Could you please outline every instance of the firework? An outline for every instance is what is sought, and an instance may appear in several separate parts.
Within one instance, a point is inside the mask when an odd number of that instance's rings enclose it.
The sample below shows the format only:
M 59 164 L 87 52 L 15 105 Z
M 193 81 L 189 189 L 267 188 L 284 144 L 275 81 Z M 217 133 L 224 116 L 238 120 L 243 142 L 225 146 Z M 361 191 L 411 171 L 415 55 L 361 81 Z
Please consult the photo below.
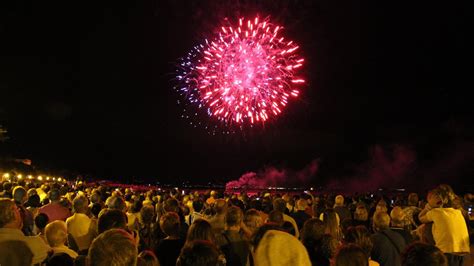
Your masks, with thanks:
M 268 18 L 261 20 L 257 17 L 250 20 L 240 19 L 233 25 L 227 21 L 226 25 L 221 26 L 213 39 L 207 39 L 201 44 L 196 46 L 181 60 L 177 73 L 177 79 L 181 84 L 175 88 L 185 97 L 187 106 L 194 106 L 204 111 L 213 119 L 229 127 L 262 124 L 279 116 L 287 106 L 291 98 L 298 97 L 301 85 L 305 82 L 298 74 L 305 60 L 297 54 L 299 46 L 294 42 L 286 39 L 281 34 L 283 27 L 271 23 Z

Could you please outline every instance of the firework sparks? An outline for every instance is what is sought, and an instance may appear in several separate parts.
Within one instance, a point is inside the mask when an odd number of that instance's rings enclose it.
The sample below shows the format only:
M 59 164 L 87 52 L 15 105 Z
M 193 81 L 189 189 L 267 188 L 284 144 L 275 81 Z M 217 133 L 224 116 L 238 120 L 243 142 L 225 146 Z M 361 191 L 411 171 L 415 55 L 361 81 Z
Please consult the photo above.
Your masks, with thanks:
M 286 40 L 281 34 L 282 27 L 271 23 L 268 19 L 261 20 L 257 17 L 251 20 L 239 19 L 235 26 L 230 24 L 219 27 L 219 31 L 213 39 L 206 39 L 204 43 L 197 46 L 182 59 L 178 71 L 177 77 L 181 85 L 175 88 L 186 98 L 188 103 L 206 111 L 208 115 L 228 126 L 262 123 L 279 116 L 286 107 L 291 98 L 298 97 L 301 85 L 305 83 L 304 79 L 297 75 L 304 63 L 304 59 L 297 54 L 299 46 L 292 41 Z

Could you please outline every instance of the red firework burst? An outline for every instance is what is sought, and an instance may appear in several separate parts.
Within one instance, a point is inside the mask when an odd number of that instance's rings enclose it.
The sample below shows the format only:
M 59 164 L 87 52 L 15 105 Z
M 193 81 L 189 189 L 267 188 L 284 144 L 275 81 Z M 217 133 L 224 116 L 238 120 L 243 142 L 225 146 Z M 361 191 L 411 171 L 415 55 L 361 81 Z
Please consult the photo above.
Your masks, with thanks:
M 278 116 L 286 107 L 291 97 L 297 97 L 300 92 L 299 87 L 306 81 L 297 75 L 304 62 L 303 58 L 297 55 L 298 45 L 291 41 L 284 38 L 281 34 L 282 27 L 271 23 L 268 18 L 262 21 L 257 17 L 251 20 L 238 19 L 238 25 L 226 25 L 221 27 L 216 37 L 211 40 L 206 39 L 204 44 L 195 47 L 182 62 L 177 79 L 184 81 L 185 86 L 177 88 L 185 94 L 190 103 L 198 104 L 200 108 L 204 107 L 209 115 L 228 125 L 236 125 L 261 123 Z

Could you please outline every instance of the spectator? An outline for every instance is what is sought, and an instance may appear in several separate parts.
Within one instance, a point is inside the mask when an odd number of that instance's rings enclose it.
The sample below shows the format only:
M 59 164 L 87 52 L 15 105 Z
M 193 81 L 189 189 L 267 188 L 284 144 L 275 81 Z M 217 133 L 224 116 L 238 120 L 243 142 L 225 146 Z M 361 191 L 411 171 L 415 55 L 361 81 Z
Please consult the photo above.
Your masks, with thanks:
M 312 264 L 305 248 L 298 239 L 288 233 L 277 230 L 267 230 L 256 247 L 254 257 L 255 266 L 268 265 L 276 266 L 291 265 L 308 266 Z
M 98 234 L 100 234 L 110 229 L 127 229 L 127 217 L 124 212 L 119 210 L 113 209 L 108 209 L 103 211 L 99 217 L 98 222 Z
M 41 238 L 47 245 L 47 241 L 45 235 L 44 230 L 46 226 L 49 222 L 49 219 L 46 214 L 42 213 L 39 213 L 35 218 L 35 225 L 37 229 L 37 237 Z
M 157 256 L 161 266 L 173 265 L 174 266 L 182 248 L 184 244 L 184 240 L 180 238 L 180 219 L 177 213 L 173 212 L 168 212 L 162 216 L 159 223 L 161 229 L 166 236 L 166 238 L 162 239 L 157 246 L 155 250 L 155 253 Z
M 91 220 L 86 213 L 89 211 L 88 206 L 89 205 L 88 200 L 85 196 L 79 195 L 74 198 L 73 202 L 74 214 L 66 220 L 68 234 L 72 237 L 72 239 L 76 245 L 78 251 L 88 250 L 94 236 L 94 231 L 91 227 Z
M 273 209 L 281 212 L 282 214 L 283 212 L 283 217 L 284 221 L 288 221 L 292 223 L 295 229 L 296 237 L 299 238 L 299 230 L 298 225 L 297 225 L 295 220 L 290 216 L 286 214 L 287 209 L 286 206 L 286 202 L 285 200 L 281 198 L 278 198 L 273 201 Z
M 13 190 L 13 198 L 20 212 L 21 217 L 23 222 L 22 231 L 26 236 L 33 236 L 34 222 L 33 214 L 25 207 L 25 204 L 27 200 L 27 191 L 21 186 L 16 186 Z
M 410 193 L 408 197 L 407 205 L 403 210 L 406 216 L 406 219 L 409 221 L 410 225 L 409 229 L 414 229 L 420 225 L 418 221 L 418 219 L 417 214 L 415 217 L 415 214 L 419 213 L 421 210 L 418 206 L 419 202 L 418 194 L 414 193 Z
M 404 239 L 405 240 L 405 244 L 407 245 L 411 243 L 413 239 L 409 231 L 405 229 L 409 226 L 408 225 L 407 220 L 404 212 L 401 207 L 397 206 L 392 209 L 392 210 L 390 214 L 391 220 L 391 225 L 390 229 L 395 232 L 396 232 L 401 235 Z
M 461 211 L 453 208 L 449 205 L 451 201 L 449 198 L 449 190 L 434 189 L 428 195 L 428 202 L 420 213 L 419 218 L 422 223 L 433 223 L 432 232 L 436 246 L 444 253 L 448 260 L 448 265 L 463 265 L 463 255 L 470 253 L 469 236 L 467 226 Z
M 8 240 L 0 242 L 0 265 L 16 266 L 20 266 L 31 265 L 33 258 L 33 254 L 28 245 L 24 241 L 16 240 Z
M 386 212 L 380 211 L 375 213 L 373 218 L 374 228 L 375 234 L 372 235 L 371 239 L 373 243 L 373 248 L 371 254 L 372 259 L 378 262 L 382 266 L 397 266 L 401 265 L 400 254 L 404 249 L 406 245 L 403 237 L 389 228 L 390 222 L 390 216 Z
M 263 219 L 259 212 L 255 209 L 250 209 L 245 212 L 244 219 L 244 223 L 249 231 L 250 235 L 249 234 L 249 238 L 255 234 L 259 227 L 263 225 Z
M 447 258 L 444 255 L 440 249 L 435 246 L 419 242 L 415 242 L 406 248 L 406 249 L 402 254 L 402 266 L 416 266 L 420 265 L 439 266 L 448 266 Z
M 216 235 L 221 234 L 225 229 L 225 215 L 227 211 L 227 203 L 224 199 L 219 199 L 214 202 L 215 215 L 209 219 L 209 221 Z
M 160 266 L 159 262 L 157 258 L 153 252 L 148 250 L 144 250 L 146 251 L 142 251 L 138 256 L 138 262 L 137 266 Z M 149 206 L 151 205 L 147 205 L 145 206 Z
M 32 264 L 40 263 L 44 261 L 50 248 L 46 245 L 44 241 L 39 238 L 33 237 L 29 237 L 25 236 L 21 230 L 22 226 L 22 222 L 20 214 L 18 209 L 13 201 L 9 199 L 0 199 L 0 246 L 4 245 L 3 241 L 9 241 L 11 240 L 23 242 L 29 247 L 33 254 Z M 13 257 L 15 254 L 12 254 Z
M 277 210 L 274 210 L 269 213 L 267 222 L 270 223 L 272 223 L 280 227 L 282 227 L 282 226 L 284 222 L 283 214 L 282 212 Z
M 345 245 L 340 247 L 340 248 L 335 256 L 335 261 L 334 265 L 337 266 L 365 266 L 369 265 L 368 262 L 368 258 L 366 254 L 363 250 L 363 249 L 358 246 L 354 244 L 348 244 L 350 245 Z
M 219 253 L 215 245 L 208 241 L 200 240 L 196 240 L 191 242 L 183 248 L 176 263 L 177 266 L 211 266 L 218 265 L 219 259 Z
M 57 189 L 51 189 L 48 194 L 49 196 L 50 203 L 40 208 L 39 212 L 41 213 L 45 213 L 48 217 L 50 222 L 52 222 L 58 220 L 66 221 L 67 218 L 71 216 L 71 214 L 70 210 L 62 206 L 60 202 L 61 202 L 61 198 L 60 191 Z
M 349 227 L 345 235 L 344 242 L 347 244 L 354 244 L 360 247 L 365 252 L 368 259 L 368 262 L 369 266 L 377 266 L 380 264 L 377 262 L 372 260 L 371 258 L 371 254 L 373 246 L 373 244 L 370 238 L 369 232 L 367 228 L 364 226 L 360 225 L 353 227 Z
M 57 220 L 50 223 L 46 226 L 45 231 L 46 238 L 54 253 L 54 254 L 65 253 L 73 259 L 75 259 L 78 255 L 76 252 L 69 248 L 65 244 L 68 237 L 66 223 L 63 221 Z
M 95 239 L 93 241 L 88 252 L 88 259 L 90 266 L 106 266 L 110 265 L 117 266 L 135 266 L 137 262 L 137 257 L 138 253 L 136 241 L 131 234 L 122 229 L 111 229 L 101 234 Z
M 306 220 L 310 219 L 311 217 L 306 211 L 308 207 L 308 203 L 307 200 L 303 199 L 299 199 L 296 203 L 296 212 L 292 213 L 291 215 L 294 219 L 297 225 L 297 228 L 302 228 Z
M 250 251 L 250 247 L 248 242 L 240 232 L 243 215 L 242 211 L 239 207 L 233 206 L 228 209 L 225 218 L 226 226 L 226 230 L 222 234 L 218 236 L 217 242 L 225 255 L 226 259 L 228 265 L 233 266 L 231 265 L 242 266 L 247 265 L 249 259 Z
M 339 217 L 341 222 L 347 220 L 352 220 L 352 216 L 350 210 L 344 204 L 344 198 L 342 195 L 338 195 L 335 197 L 335 201 L 334 208 L 335 212 L 337 213 Z

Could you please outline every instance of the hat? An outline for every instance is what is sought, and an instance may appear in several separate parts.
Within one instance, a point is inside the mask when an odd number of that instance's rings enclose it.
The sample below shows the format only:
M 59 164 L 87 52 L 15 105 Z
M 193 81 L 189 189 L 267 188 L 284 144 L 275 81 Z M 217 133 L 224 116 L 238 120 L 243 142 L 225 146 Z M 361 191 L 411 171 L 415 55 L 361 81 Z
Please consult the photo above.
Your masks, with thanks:
M 296 265 L 303 266 L 307 265 L 310 266 L 311 262 L 306 249 L 298 239 L 288 233 L 276 230 L 269 230 L 264 235 L 260 241 L 255 251 L 254 258 L 255 266 L 272 265 L 277 266 L 282 265 Z

